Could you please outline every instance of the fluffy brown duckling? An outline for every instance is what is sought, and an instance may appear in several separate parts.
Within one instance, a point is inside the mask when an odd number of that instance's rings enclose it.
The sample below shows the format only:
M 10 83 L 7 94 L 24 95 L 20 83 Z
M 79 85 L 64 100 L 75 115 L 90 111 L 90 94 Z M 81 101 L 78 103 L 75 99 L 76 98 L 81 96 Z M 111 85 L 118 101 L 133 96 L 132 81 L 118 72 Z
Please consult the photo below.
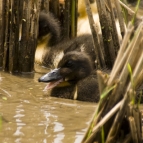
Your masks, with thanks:
M 48 73 L 40 78 L 39 77 L 39 82 L 46 82 L 49 84 L 44 88 L 49 91 L 49 95 L 52 96 L 70 99 L 74 99 L 82 101 L 98 102 L 99 98 L 98 85 L 96 75 L 96 71 L 94 70 L 91 58 L 85 53 L 83 52 L 71 51 L 73 52 L 67 52 L 60 61 L 57 68 Z

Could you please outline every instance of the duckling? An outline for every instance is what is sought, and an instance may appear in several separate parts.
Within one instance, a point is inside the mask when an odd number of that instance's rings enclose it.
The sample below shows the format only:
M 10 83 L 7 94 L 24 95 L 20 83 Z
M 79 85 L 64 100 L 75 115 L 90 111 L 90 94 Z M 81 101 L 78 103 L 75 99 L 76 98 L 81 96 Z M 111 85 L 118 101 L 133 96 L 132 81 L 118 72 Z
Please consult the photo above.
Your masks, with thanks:
M 48 48 L 51 47 L 59 43 L 61 39 L 61 33 L 60 24 L 58 20 L 52 15 L 52 13 L 48 12 L 50 13 L 40 12 L 39 17 L 39 21 L 38 38 L 38 42 L 35 54 L 35 62 L 41 64 L 42 62 L 42 56 L 45 50 L 47 51 L 51 50 Z
M 74 51 L 70 51 L 72 52 L 67 52 L 60 61 L 57 68 L 48 73 L 40 78 L 39 77 L 39 82 L 48 82 L 48 84 L 45 88 L 45 90 L 51 90 L 47 93 L 51 96 L 65 98 L 69 99 L 73 99 L 83 101 L 98 102 L 99 98 L 98 83 L 97 84 L 96 70 L 94 70 L 94 69 L 91 58 L 86 53 L 82 52 Z

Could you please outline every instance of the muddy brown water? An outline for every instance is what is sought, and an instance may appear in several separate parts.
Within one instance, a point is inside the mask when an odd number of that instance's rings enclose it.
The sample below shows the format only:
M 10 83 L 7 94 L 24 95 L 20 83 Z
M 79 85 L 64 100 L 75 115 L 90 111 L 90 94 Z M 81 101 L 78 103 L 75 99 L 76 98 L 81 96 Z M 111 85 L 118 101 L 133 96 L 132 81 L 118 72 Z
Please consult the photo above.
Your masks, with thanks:
M 33 77 L 28 76 L 16 76 L 0 71 L 0 143 L 80 143 L 86 131 L 97 105 L 93 103 L 77 101 L 65 99 L 51 97 L 47 97 L 43 91 L 44 87 L 45 87 L 45 83 L 40 83 L 36 80 L 43 74 L 35 73 Z M 45 70 L 41 72 L 45 73 Z

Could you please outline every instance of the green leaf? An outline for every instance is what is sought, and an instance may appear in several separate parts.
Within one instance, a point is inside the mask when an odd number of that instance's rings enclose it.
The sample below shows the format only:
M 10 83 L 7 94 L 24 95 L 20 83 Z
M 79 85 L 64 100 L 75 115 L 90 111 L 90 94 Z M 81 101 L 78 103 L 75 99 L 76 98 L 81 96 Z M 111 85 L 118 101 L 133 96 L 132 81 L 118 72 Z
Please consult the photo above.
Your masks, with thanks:
M 102 143 L 105 143 L 105 136 L 104 131 L 104 127 L 102 125 Z
M 101 93 L 100 99 L 104 99 L 102 98 L 106 97 L 107 94 L 117 86 L 115 85 L 109 88 L 110 89 L 105 88 L 105 89 L 102 94 Z

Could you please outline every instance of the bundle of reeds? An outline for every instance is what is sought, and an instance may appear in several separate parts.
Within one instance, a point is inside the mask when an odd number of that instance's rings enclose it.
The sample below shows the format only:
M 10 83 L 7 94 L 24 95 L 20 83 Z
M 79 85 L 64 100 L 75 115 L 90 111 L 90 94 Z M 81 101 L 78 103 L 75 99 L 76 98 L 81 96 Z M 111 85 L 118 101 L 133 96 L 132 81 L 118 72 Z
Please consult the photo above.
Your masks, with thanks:
M 95 114 L 93 122 L 91 124 L 90 128 L 83 141 L 84 142 L 89 143 L 95 141 L 100 142 L 99 133 L 103 138 L 102 131 L 104 126 L 104 136 L 107 142 L 111 143 L 117 141 L 117 137 L 121 134 L 121 127 L 125 120 L 128 122 L 122 130 L 126 130 L 129 124 L 129 131 L 125 135 L 131 139 L 134 141 L 141 142 L 141 124 L 140 120 L 141 118 L 139 109 L 137 103 L 135 103 L 136 94 L 136 90 L 138 86 L 140 86 L 143 81 L 143 49 L 142 34 L 143 23 L 141 23 L 135 33 L 135 35 L 131 41 L 130 36 L 133 30 L 133 28 L 131 24 L 128 25 L 127 31 L 124 38 L 116 60 L 113 68 L 110 75 L 105 74 L 101 71 L 98 71 L 98 79 L 101 97 L 98 107 Z M 123 142 L 126 138 L 124 135 L 124 138 L 120 138 Z
M 110 75 L 105 73 L 100 70 L 97 71 L 98 80 L 100 93 L 100 101 L 96 110 L 94 116 L 87 132 L 83 139 L 82 143 L 91 143 L 96 142 L 101 143 L 99 142 L 113 143 L 120 142 L 124 143 L 137 142 L 135 143 L 141 142 L 142 137 L 141 136 L 142 131 L 141 126 L 141 114 L 139 108 L 139 102 L 136 101 L 137 92 L 136 91 L 143 83 L 143 22 L 140 23 L 135 31 L 133 25 L 130 21 L 124 34 L 124 37 L 112 69 Z M 102 0 L 99 1 L 103 2 Z

